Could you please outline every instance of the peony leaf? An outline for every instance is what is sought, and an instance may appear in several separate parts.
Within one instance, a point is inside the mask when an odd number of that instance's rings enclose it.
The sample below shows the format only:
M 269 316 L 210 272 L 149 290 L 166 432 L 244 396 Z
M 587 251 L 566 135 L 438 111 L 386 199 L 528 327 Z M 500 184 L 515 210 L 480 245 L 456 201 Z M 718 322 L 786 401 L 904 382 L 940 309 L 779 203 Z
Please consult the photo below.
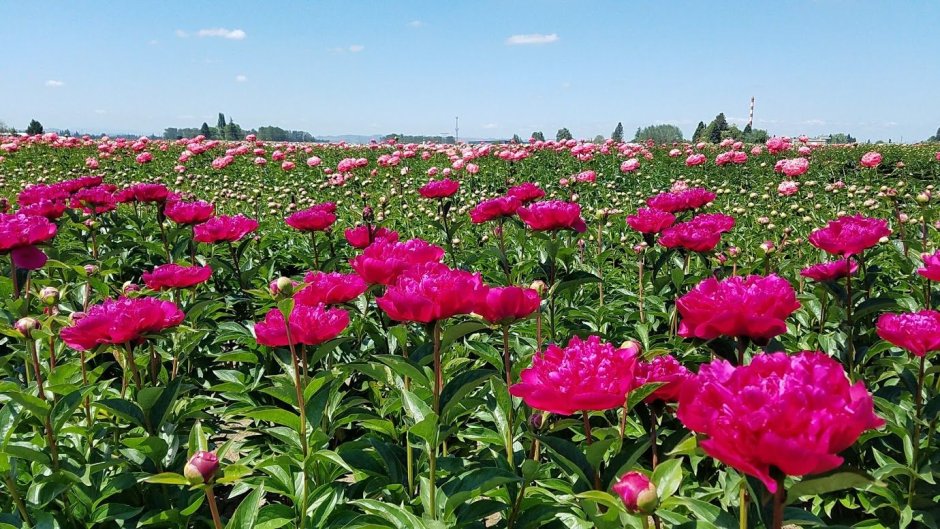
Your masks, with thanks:
M 801 497 L 819 495 L 835 491 L 853 488 L 862 489 L 872 485 L 884 486 L 882 483 L 875 481 L 873 477 L 867 473 L 851 469 L 846 469 L 823 475 L 801 480 L 793 485 L 787 492 L 787 504 L 791 504 L 797 501 Z
M 226 529 L 253 529 L 256 525 L 255 523 L 257 518 L 261 501 L 264 495 L 264 484 L 262 483 L 240 503 L 238 507 L 226 526 Z

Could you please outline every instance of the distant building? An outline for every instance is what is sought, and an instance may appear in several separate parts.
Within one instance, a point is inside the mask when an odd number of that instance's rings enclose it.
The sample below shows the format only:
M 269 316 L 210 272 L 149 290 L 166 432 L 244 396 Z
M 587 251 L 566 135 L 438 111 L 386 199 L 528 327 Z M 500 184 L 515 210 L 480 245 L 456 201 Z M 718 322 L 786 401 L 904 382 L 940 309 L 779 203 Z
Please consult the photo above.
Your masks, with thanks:
M 809 138 L 806 144 L 809 145 L 826 145 L 830 137 L 821 135 L 815 137 Z

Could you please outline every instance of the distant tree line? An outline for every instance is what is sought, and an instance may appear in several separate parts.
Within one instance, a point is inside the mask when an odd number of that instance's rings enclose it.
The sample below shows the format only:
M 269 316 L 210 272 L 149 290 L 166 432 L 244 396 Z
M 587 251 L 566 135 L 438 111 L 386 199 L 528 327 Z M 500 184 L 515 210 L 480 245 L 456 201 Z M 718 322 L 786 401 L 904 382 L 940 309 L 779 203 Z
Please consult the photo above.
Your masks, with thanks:
M 720 113 L 707 125 L 703 122 L 699 122 L 692 137 L 692 142 L 701 142 L 718 143 L 727 138 L 731 138 L 751 143 L 764 143 L 769 139 L 769 135 L 767 131 L 762 129 L 753 129 L 750 123 L 742 130 L 733 124 L 729 124 L 724 114 Z
M 940 128 L 938 128 L 936 134 L 932 136 L 925 141 L 929 142 L 940 142 Z
M 402 143 L 421 143 L 425 142 L 444 143 L 456 143 L 456 138 L 452 135 L 439 135 L 435 136 L 421 135 L 391 134 L 384 135 L 384 140 L 396 140 Z
M 198 128 L 184 128 L 170 127 L 166 128 L 163 134 L 164 139 L 192 138 L 198 135 L 202 135 L 210 139 L 214 139 L 235 141 L 242 140 L 249 134 L 254 134 L 258 140 L 267 141 L 300 142 L 311 142 L 316 141 L 313 135 L 305 131 L 293 131 L 274 126 L 264 126 L 257 129 L 245 130 L 229 116 L 227 121 L 224 113 L 219 113 L 216 127 L 211 127 L 205 122 Z

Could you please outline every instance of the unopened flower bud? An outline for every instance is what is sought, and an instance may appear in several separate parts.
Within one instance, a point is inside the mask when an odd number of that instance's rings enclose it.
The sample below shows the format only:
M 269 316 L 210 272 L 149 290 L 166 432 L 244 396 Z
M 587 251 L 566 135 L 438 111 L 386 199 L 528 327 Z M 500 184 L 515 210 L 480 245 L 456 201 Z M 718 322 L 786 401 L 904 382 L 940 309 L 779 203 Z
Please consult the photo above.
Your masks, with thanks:
M 15 329 L 22 334 L 24 337 L 29 338 L 31 335 L 32 331 L 40 328 L 40 323 L 35 318 L 29 317 L 25 317 L 16 321 L 15 325 Z
M 930 198 L 929 194 L 925 193 L 920 193 L 916 196 L 915 200 L 920 204 L 925 204 L 929 202 Z
M 647 514 L 651 514 L 655 511 L 659 504 L 658 492 L 656 487 L 647 476 L 639 472 L 632 471 L 623 475 L 612 488 L 620 496 L 628 511 L 634 514 L 640 513 Z
M 292 295 L 294 290 L 294 281 L 287 277 L 281 276 L 270 283 L 269 287 L 270 291 L 273 296 L 283 296 L 288 297 Z
M 546 285 L 543 281 L 539 280 L 535 280 L 530 286 L 530 288 L 535 290 L 541 295 L 544 291 L 546 289 Z
M 126 294 L 139 291 L 140 290 L 140 286 L 130 281 L 126 281 L 122 287 L 122 293 Z
M 57 304 L 59 300 L 59 290 L 54 287 L 46 287 L 40 290 L 39 297 L 40 299 L 45 305 L 50 306 Z
M 197 451 L 190 459 L 185 466 L 183 472 L 184 476 L 193 484 L 204 483 L 210 483 L 214 477 L 219 468 L 219 462 L 217 456 L 213 453 L 205 451 Z
M 84 266 L 84 270 L 86 274 L 86 275 L 90 276 L 95 274 L 98 270 L 98 266 L 89 264 Z

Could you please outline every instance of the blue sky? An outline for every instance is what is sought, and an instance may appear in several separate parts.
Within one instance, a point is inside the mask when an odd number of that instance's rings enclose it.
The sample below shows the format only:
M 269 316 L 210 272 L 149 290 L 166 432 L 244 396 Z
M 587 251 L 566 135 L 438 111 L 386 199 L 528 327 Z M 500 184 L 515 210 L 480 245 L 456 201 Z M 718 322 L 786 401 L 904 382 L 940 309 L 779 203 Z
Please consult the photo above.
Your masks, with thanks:
M 461 137 L 506 137 L 541 130 L 551 137 L 559 127 L 568 127 L 577 138 L 609 134 L 620 120 L 628 132 L 652 123 L 675 123 L 689 136 L 697 123 L 721 113 L 743 124 L 751 95 L 757 97 L 755 125 L 777 134 L 848 132 L 861 139 L 923 140 L 940 128 L 940 4 L 930 1 L 661 2 L 657 1 L 338 1 L 314 2 L 0 2 L 0 120 L 21 129 L 34 117 L 48 127 L 110 132 L 161 133 L 165 127 L 213 124 L 220 110 L 247 128 L 269 124 L 321 134 L 452 133 L 455 116 L 460 116 Z

